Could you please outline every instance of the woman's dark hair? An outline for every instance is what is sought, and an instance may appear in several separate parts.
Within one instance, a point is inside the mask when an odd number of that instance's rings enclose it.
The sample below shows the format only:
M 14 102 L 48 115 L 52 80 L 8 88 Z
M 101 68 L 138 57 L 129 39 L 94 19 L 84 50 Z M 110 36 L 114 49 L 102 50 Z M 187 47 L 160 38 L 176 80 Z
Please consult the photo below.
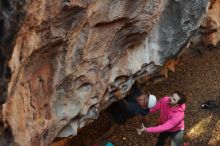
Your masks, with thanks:
M 180 97 L 180 99 L 177 104 L 181 104 L 180 105 L 186 102 L 187 100 L 186 95 L 181 91 L 176 91 L 172 93 L 175 94 L 175 93 L 179 95 L 178 96 Z

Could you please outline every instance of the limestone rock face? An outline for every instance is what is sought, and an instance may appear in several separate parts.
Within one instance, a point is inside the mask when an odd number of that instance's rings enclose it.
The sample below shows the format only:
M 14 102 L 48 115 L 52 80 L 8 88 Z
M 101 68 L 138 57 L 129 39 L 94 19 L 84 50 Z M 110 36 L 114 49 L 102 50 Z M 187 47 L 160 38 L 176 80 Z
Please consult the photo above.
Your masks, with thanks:
M 16 1 L 18 0 L 9 0 L 11 1 L 5 0 L 0 0 L 0 105 L 4 103 L 6 101 L 7 93 L 7 81 L 10 77 L 10 70 L 7 64 L 11 56 L 13 50 L 14 40 L 16 36 L 16 34 L 19 30 L 22 21 L 24 17 L 24 8 L 25 4 L 24 0 Z
M 220 47 L 220 1 L 218 0 L 212 0 L 209 6 L 209 11 L 208 11 L 206 16 L 205 17 L 202 21 L 200 28 L 198 29 L 196 33 L 193 37 L 191 41 L 192 43 L 192 45 L 200 45 L 200 47 L 208 48 L 211 47 L 215 46 Z
M 163 65 L 168 58 L 175 57 L 184 46 L 192 34 L 200 25 L 201 20 L 206 12 L 208 4 L 208 0 L 139 0 L 68 0 L 37 0 L 33 1 L 28 1 L 25 6 L 26 11 L 24 21 L 17 35 L 11 59 L 9 63 L 12 75 L 8 88 L 8 98 L 3 107 L 4 120 L 11 129 L 14 137 L 14 141 L 17 145 L 24 146 L 44 146 L 48 145 L 57 137 L 65 137 L 77 134 L 77 129 L 81 128 L 98 117 L 100 111 L 116 100 L 115 93 L 119 93 L 118 98 L 123 98 L 130 89 L 134 81 L 145 75 L 148 79 L 159 70 L 159 65 Z

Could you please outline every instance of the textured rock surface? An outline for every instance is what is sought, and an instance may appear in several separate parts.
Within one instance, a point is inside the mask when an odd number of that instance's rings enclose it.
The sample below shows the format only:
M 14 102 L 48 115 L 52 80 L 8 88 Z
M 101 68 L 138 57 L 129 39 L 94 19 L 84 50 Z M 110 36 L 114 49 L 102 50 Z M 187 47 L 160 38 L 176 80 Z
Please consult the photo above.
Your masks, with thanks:
M 13 49 L 14 42 L 16 35 L 16 34 L 19 30 L 22 21 L 24 17 L 24 8 L 25 4 L 24 0 L 16 1 L 18 0 L 9 0 L 11 1 L 5 0 L 0 0 L 0 104 L 2 104 L 5 102 L 7 94 L 6 95 L 7 85 L 7 81 L 10 77 L 10 70 L 7 63 L 9 60 L 11 56 Z
M 64 137 L 77 134 L 77 129 L 92 121 L 97 118 L 100 111 L 116 100 L 113 93 L 119 93 L 121 98 L 128 92 L 134 81 L 143 76 L 150 78 L 160 69 L 158 65 L 163 65 L 167 59 L 174 57 L 184 46 L 195 29 L 199 27 L 202 17 L 205 13 L 208 5 L 208 0 L 185 0 L 181 1 L 175 0 L 166 0 L 162 1 L 154 0 L 123 0 L 119 1 L 113 0 L 91 0 L 83 1 L 79 0 L 65 1 L 37 0 L 27 2 L 25 19 L 17 35 L 12 57 L 9 63 L 11 69 L 12 75 L 8 88 L 8 99 L 3 109 L 5 122 L 11 127 L 15 142 L 19 145 L 31 145 L 36 146 L 43 145 L 47 145 L 52 142 L 55 137 Z
M 193 46 L 197 45 L 200 50 L 200 51 L 207 47 L 210 48 L 214 46 L 220 47 L 220 1 L 218 0 L 212 0 L 210 6 L 209 5 L 209 10 L 207 14 L 203 20 L 200 27 L 197 31 L 195 35 L 192 37 L 191 41 L 191 45 Z
M 219 48 L 220 46 L 220 1 L 218 0 L 213 0 L 211 6 L 210 4 L 209 10 L 201 26 L 206 31 L 203 31 L 204 36 L 203 34 L 202 40 L 203 42 L 206 46 L 210 44 L 214 46 L 218 45 Z

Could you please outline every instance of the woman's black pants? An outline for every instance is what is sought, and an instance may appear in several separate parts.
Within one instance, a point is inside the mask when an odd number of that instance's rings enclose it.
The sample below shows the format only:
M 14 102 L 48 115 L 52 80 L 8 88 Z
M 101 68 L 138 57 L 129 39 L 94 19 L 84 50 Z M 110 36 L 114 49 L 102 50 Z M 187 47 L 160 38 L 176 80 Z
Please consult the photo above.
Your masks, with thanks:
M 179 130 L 181 131 L 173 132 L 164 132 L 160 133 L 159 137 L 158 135 L 158 140 L 156 146 L 164 146 L 165 142 L 168 137 L 171 137 L 171 146 L 182 146 L 183 144 L 183 142 L 184 130 Z

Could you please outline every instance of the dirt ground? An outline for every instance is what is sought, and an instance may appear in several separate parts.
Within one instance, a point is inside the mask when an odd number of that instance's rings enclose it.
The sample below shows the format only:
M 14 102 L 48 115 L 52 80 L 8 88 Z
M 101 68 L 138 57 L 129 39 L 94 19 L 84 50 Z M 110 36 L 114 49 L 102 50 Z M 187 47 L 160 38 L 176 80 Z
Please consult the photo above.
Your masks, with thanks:
M 220 50 L 207 51 L 203 54 L 195 53 L 185 56 L 176 67 L 176 72 L 170 72 L 168 80 L 152 85 L 146 85 L 151 93 L 157 96 L 158 99 L 166 95 L 171 95 L 172 92 L 176 90 L 180 90 L 186 93 L 188 97 L 188 100 L 186 105 L 185 120 L 185 142 L 190 146 L 220 146 L 220 103 L 219 105 L 220 97 Z M 105 140 L 109 140 L 116 146 L 151 146 L 155 144 L 157 140 L 157 134 L 152 134 L 146 133 L 139 135 L 137 133 L 136 128 L 141 127 L 142 121 L 147 126 L 152 126 L 158 123 L 158 114 L 147 115 L 146 117 L 137 116 L 130 119 L 125 123 L 121 125 L 113 125 L 105 111 L 101 114 L 100 118 L 90 125 L 82 129 L 76 137 L 65 140 L 60 141 L 58 140 L 56 144 L 60 146 L 90 146 L 98 142 Z M 219 108 L 212 111 L 205 110 L 201 108 L 201 104 L 208 100 L 216 100 Z M 166 145 L 170 145 L 169 140 Z M 114 128 L 109 128 L 113 126 Z

